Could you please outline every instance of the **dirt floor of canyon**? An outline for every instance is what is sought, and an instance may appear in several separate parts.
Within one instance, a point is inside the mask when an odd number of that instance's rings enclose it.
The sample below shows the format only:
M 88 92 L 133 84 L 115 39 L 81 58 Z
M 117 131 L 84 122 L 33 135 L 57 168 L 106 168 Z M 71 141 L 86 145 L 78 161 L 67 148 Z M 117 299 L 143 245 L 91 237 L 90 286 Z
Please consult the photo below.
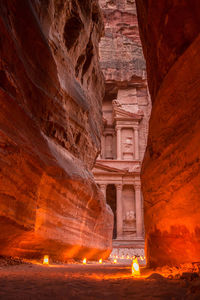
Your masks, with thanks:
M 188 266 L 184 271 L 182 268 L 182 276 L 179 269 L 173 268 L 150 270 L 141 268 L 141 278 L 135 278 L 131 276 L 131 264 L 119 264 L 115 265 L 110 263 L 100 265 L 93 263 L 85 265 L 77 264 L 54 264 L 47 266 L 29 263 L 24 264 L 19 261 L 9 262 L 4 262 L 0 261 L 0 299 L 10 300 L 55 299 L 61 300 L 68 299 L 116 299 L 167 299 L 200 299 L 200 280 L 194 266 L 189 271 Z

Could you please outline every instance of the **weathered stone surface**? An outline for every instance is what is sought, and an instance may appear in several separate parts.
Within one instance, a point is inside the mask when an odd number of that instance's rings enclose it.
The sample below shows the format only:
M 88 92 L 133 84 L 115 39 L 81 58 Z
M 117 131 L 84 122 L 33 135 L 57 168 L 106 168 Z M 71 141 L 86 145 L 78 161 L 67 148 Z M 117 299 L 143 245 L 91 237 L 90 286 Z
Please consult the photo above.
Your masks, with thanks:
M 153 104 L 152 115 L 150 121 L 150 130 L 147 150 L 143 164 L 142 179 L 144 197 L 147 256 L 148 264 L 153 265 L 176 264 L 200 260 L 200 180 L 200 152 L 199 148 L 200 140 L 199 128 L 200 124 L 199 96 L 200 92 L 200 83 L 199 79 L 200 69 L 200 39 L 199 30 L 200 10 L 199 1 L 192 1 L 192 4 L 186 1 L 158 1 L 154 3 L 150 1 L 137 0 L 139 21 L 142 41 L 147 62 L 148 80 Z
M 98 44 L 103 28 L 100 11 L 97 1 L 22 1 L 1 1 L 0 8 L 0 70 L 0 221 L 0 253 L 5 255 L 38 256 L 45 253 L 62 258 L 87 256 L 85 257 L 107 256 L 111 249 L 112 227 L 112 213 L 108 206 L 103 202 L 103 196 L 96 185 L 90 172 L 100 148 L 101 116 L 101 101 L 103 93 L 103 80 L 98 61 Z
M 145 79 L 145 72 L 146 68 L 143 56 L 140 38 L 139 35 L 136 11 L 135 1 L 130 1 L 128 2 L 124 0 L 116 1 L 100 0 L 100 4 L 104 15 L 105 31 L 105 36 L 101 39 L 100 48 L 100 62 L 106 81 L 106 90 L 114 100 L 116 97 L 117 91 L 119 87 L 124 88 L 134 86 L 136 82 L 139 83 L 143 83 L 143 79 Z
M 102 0 L 99 2 L 103 12 L 105 27 L 105 36 L 101 39 L 100 48 L 100 64 L 105 77 L 106 91 L 103 103 L 103 118 L 104 124 L 103 129 L 101 153 L 93 170 L 96 181 L 100 186 L 105 195 L 105 198 L 111 207 L 114 213 L 113 252 L 120 253 L 125 250 L 126 254 L 131 256 L 133 252 L 140 252 L 144 251 L 143 211 L 142 207 L 143 199 L 141 194 L 140 179 L 141 164 L 146 147 L 148 128 L 148 124 L 151 108 L 151 102 L 148 93 L 146 75 L 146 70 L 139 33 L 137 19 L 135 1 L 118 0 L 116 1 Z
M 144 116 L 139 127 L 139 143 L 140 159 L 142 159 L 146 148 L 148 128 L 148 122 L 151 110 L 151 102 L 148 93 L 146 75 L 146 67 L 139 33 L 135 0 L 125 1 L 127 0 L 100 0 L 100 6 L 101 6 L 104 18 L 105 30 L 105 36 L 101 39 L 100 46 L 100 65 L 105 78 L 106 87 L 106 91 L 104 99 L 104 110 L 106 114 L 106 118 L 112 119 L 112 109 L 109 108 L 113 99 L 117 99 L 121 103 L 123 108 L 135 113 L 141 111 Z

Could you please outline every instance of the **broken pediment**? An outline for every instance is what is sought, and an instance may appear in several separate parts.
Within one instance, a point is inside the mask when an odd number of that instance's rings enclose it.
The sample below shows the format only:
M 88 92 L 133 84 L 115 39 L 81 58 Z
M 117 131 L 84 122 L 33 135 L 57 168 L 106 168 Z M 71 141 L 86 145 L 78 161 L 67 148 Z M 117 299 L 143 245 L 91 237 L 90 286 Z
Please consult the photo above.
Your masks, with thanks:
M 122 170 L 108 166 L 100 163 L 96 163 L 95 166 L 94 170 L 93 168 L 93 173 L 96 172 L 94 173 L 102 172 L 100 173 L 105 172 L 107 174 L 108 172 L 113 173 L 126 173 L 126 170 Z
M 129 111 L 124 109 L 120 103 L 116 100 L 114 100 L 113 103 L 113 107 L 114 119 L 117 120 L 132 120 L 141 121 L 141 118 L 142 120 L 144 114 L 142 110 L 139 110 L 135 113 Z

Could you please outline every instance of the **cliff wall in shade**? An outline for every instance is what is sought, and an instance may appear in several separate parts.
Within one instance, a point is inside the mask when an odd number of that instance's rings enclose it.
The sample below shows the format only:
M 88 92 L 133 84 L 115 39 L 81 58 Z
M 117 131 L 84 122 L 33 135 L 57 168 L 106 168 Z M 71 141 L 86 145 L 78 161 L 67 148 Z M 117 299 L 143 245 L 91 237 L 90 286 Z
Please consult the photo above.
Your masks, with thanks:
M 148 144 L 142 171 L 142 182 L 144 198 L 147 257 L 149 265 L 176 264 L 200 260 L 200 146 L 200 111 L 199 106 L 200 84 L 200 37 L 199 33 L 200 23 L 200 6 L 199 1 L 156 1 L 136 0 L 142 42 L 147 64 L 148 82 L 153 104 Z
M 103 196 L 96 185 L 90 171 L 100 150 L 101 118 L 101 103 L 104 90 L 103 78 L 98 64 L 98 45 L 103 29 L 103 25 L 100 10 L 97 1 L 80 1 L 76 0 L 56 1 L 52 0 L 42 1 L 9 0 L 1 2 L 0 9 L 0 118 L 0 254 L 36 257 L 46 253 L 59 258 L 76 257 L 106 257 L 111 249 L 112 227 L 112 213 L 108 206 L 104 203 Z

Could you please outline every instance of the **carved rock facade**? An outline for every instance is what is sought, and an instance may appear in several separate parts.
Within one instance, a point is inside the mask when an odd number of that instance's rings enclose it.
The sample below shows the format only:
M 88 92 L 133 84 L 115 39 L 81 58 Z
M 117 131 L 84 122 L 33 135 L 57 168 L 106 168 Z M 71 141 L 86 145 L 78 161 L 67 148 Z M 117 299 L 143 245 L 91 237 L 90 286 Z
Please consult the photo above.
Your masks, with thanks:
M 113 237 L 113 247 L 115 248 L 113 253 L 118 252 L 123 248 L 127 255 L 131 255 L 133 249 L 137 250 L 144 248 L 143 213 L 143 203 L 140 182 L 141 163 L 144 155 L 147 141 L 148 121 L 151 108 L 151 104 L 148 94 L 146 78 L 146 69 L 142 51 L 138 28 L 135 1 L 120 0 L 112 1 L 102 1 L 99 1 L 103 11 L 105 27 L 105 36 L 101 39 L 100 48 L 100 64 L 106 79 L 106 91 L 103 103 L 103 120 L 102 151 L 93 170 L 96 181 L 100 186 L 105 196 L 106 201 L 111 207 L 114 213 L 115 222 Z
M 112 221 L 112 212 L 104 203 L 102 194 L 95 183 L 90 171 L 100 148 L 101 118 L 101 102 L 104 89 L 103 77 L 98 64 L 98 44 L 103 28 L 100 10 L 97 1 L 80 1 L 76 0 L 64 1 L 14 1 L 1 1 L 0 8 L 0 48 L 1 52 L 0 69 L 0 175 L 0 237 L 1 243 L 0 254 L 32 257 L 47 254 L 64 259 L 70 257 L 106 257 L 111 249 Z

